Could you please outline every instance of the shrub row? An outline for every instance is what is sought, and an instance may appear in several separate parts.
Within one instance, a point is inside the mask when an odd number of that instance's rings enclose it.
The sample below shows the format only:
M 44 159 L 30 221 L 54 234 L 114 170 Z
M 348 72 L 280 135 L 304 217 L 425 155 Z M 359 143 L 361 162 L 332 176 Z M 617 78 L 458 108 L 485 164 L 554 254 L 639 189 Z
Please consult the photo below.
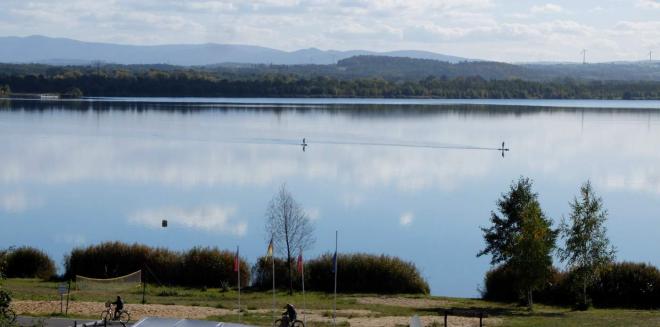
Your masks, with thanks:
M 153 248 L 145 245 L 135 244 L 131 245 L 119 242 L 108 242 L 82 248 L 75 248 L 65 260 L 65 278 L 73 278 L 77 275 L 95 278 L 106 278 L 122 276 L 142 269 L 143 275 L 149 283 L 154 283 L 195 287 L 220 287 L 222 282 L 236 285 L 237 277 L 234 271 L 234 252 L 210 248 L 196 247 L 184 252 L 178 252 L 162 248 Z M 241 284 L 245 286 L 250 279 L 248 265 L 242 258 L 240 262 L 241 276 Z
M 7 278 L 39 278 L 47 280 L 56 275 L 55 265 L 53 261 L 47 254 L 40 250 L 35 248 L 25 246 L 7 250 L 2 252 L 4 264 L 3 273 Z
M 236 286 L 236 275 L 233 269 L 234 252 L 210 248 L 196 247 L 188 251 L 180 252 L 138 244 L 127 244 L 119 242 L 108 242 L 74 249 L 65 259 L 65 278 L 72 279 L 77 275 L 95 278 L 108 278 L 126 275 L 139 270 L 143 270 L 143 275 L 149 283 L 154 283 L 195 287 L 221 287 L 223 282 Z M 421 276 L 414 264 L 392 256 L 361 254 L 340 254 L 338 258 L 339 292 L 381 293 L 429 293 L 429 286 Z M 7 277 L 36 277 L 47 279 L 55 275 L 55 264 L 44 252 L 33 248 L 23 247 L 10 251 L 5 257 L 7 263 L 6 272 Z M 334 280 L 332 255 L 326 254 L 305 263 L 305 281 L 307 289 L 316 291 L 333 292 Z M 272 264 L 269 258 L 261 257 L 252 269 L 252 286 L 257 289 L 270 289 L 272 285 Z M 288 290 L 289 282 L 286 260 L 275 258 L 276 287 Z M 247 263 L 241 259 L 241 285 L 248 285 L 250 274 Z M 294 288 L 301 289 L 301 280 L 296 268 L 297 263 L 293 262 Z
M 599 307 L 638 308 L 643 309 L 660 308 L 660 270 L 652 265 L 637 263 L 623 262 L 608 265 L 601 273 L 598 279 L 588 290 L 588 294 L 594 306 Z M 550 280 L 546 286 L 534 293 L 534 301 L 548 304 L 573 305 L 577 302 L 577 290 L 574 285 L 578 285 L 577 276 L 573 271 L 561 272 L 553 268 Z M 516 294 L 516 281 L 513 272 L 505 266 L 499 266 L 487 272 L 484 282 L 484 288 L 482 292 L 482 297 L 487 300 L 509 302 L 520 301 L 520 294 Z
M 413 263 L 406 262 L 398 258 L 384 255 L 359 254 L 344 254 L 338 255 L 338 292 L 347 293 L 377 293 L 381 294 L 410 293 L 429 294 L 429 286 Z M 305 285 L 307 290 L 329 292 L 334 291 L 333 255 L 326 254 L 305 263 Z M 272 287 L 272 264 L 270 259 L 261 257 L 253 269 L 253 286 L 258 289 L 264 290 Z M 276 278 L 276 287 L 284 289 L 289 287 L 288 270 L 285 260 L 275 259 L 275 274 L 283 278 Z M 300 275 L 295 270 L 294 275 L 294 288 L 300 289 L 301 285 Z M 296 267 L 294 262 L 292 267 Z

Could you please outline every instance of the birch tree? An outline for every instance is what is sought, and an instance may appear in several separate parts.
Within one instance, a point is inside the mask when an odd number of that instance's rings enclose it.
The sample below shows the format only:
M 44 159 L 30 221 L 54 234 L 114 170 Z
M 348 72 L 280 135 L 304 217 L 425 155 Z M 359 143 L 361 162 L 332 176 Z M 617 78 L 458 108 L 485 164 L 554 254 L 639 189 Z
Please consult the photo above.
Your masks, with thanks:
M 289 280 L 289 294 L 293 294 L 293 259 L 297 255 L 296 251 L 304 251 L 310 248 L 314 244 L 315 240 L 313 235 L 314 229 L 310 219 L 302 207 L 293 197 L 284 184 L 283 184 L 270 202 L 266 214 L 266 224 L 267 242 L 273 241 L 276 253 L 286 257 L 287 261 Z
M 581 295 L 578 305 L 583 308 L 588 308 L 589 302 L 586 289 L 596 280 L 601 269 L 607 264 L 613 261 L 615 257 L 615 251 L 607 238 L 605 225 L 608 215 L 607 211 L 603 208 L 602 199 L 596 196 L 590 182 L 588 181 L 580 187 L 580 196 L 575 198 L 570 204 L 571 208 L 571 213 L 568 220 L 563 219 L 560 228 L 561 235 L 565 242 L 565 247 L 558 250 L 560 259 L 565 262 L 569 268 L 574 269 L 579 278 Z

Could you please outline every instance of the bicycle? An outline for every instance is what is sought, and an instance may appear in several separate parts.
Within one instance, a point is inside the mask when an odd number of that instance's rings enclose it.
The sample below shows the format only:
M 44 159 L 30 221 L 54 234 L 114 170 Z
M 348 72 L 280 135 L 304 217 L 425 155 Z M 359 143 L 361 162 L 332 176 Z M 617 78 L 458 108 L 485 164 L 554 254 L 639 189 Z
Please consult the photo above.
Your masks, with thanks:
M 305 327 L 304 322 L 300 320 L 297 319 L 291 322 L 289 322 L 288 326 L 285 325 L 284 322 L 285 316 L 288 322 L 288 318 L 286 313 L 282 315 L 282 318 L 278 319 L 273 323 L 273 327 L 300 327 Z
M 106 321 L 118 321 L 124 324 L 128 323 L 130 320 L 130 313 L 126 310 L 123 309 L 119 311 L 118 315 L 116 317 L 114 312 L 113 307 L 110 302 L 105 302 L 106 309 L 102 312 L 101 316 L 101 320 Z
M 8 308 L 0 308 L 0 316 L 5 322 L 9 323 L 9 325 L 13 324 L 16 320 L 17 319 L 17 315 L 12 309 Z

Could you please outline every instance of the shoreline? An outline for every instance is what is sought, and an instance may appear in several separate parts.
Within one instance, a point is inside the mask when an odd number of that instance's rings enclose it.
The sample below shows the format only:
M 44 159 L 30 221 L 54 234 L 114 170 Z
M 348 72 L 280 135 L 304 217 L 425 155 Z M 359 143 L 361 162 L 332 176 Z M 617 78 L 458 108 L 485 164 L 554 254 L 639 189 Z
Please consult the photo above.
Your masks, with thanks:
M 350 98 L 342 97 L 243 97 L 85 97 L 76 99 L 64 98 L 25 98 L 13 97 L 0 97 L 0 100 L 51 103 L 130 103 L 153 104 L 196 105 L 202 106 L 215 105 L 229 105 L 250 107 L 259 106 L 336 106 L 348 105 L 365 106 L 371 105 L 384 106 L 418 106 L 422 107 L 463 105 L 474 106 L 517 107 L 523 108 L 528 107 L 562 109 L 618 109 L 627 110 L 631 109 L 660 110 L 660 100 L 623 100 L 581 99 L 456 99 L 434 98 L 377 98 L 355 97 Z

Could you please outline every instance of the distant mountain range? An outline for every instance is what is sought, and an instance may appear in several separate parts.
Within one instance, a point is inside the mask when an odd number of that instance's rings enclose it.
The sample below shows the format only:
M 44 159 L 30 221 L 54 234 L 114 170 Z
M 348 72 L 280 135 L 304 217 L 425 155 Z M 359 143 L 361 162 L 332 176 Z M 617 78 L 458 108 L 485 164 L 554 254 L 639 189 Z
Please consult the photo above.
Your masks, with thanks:
M 208 43 L 196 45 L 166 45 L 144 46 L 86 42 L 63 38 L 53 38 L 41 36 L 31 36 L 27 37 L 0 37 L 0 63 L 37 63 L 57 65 L 83 65 L 97 61 L 120 64 L 165 64 L 187 66 L 200 66 L 226 63 L 296 65 L 309 64 L 332 64 L 346 58 L 362 55 L 373 55 L 395 57 L 406 57 L 420 59 L 429 59 L 454 63 L 468 59 L 430 52 L 409 50 L 385 52 L 378 52 L 359 50 L 346 51 L 324 50 L 312 48 L 288 52 L 259 46 Z
M 268 74 L 289 74 L 305 77 L 321 76 L 342 79 L 367 78 L 384 78 L 388 80 L 418 81 L 430 76 L 451 78 L 479 76 L 487 80 L 518 79 L 537 81 L 547 81 L 568 78 L 587 80 L 652 81 L 660 81 L 660 61 L 620 62 L 586 64 L 570 63 L 521 63 L 513 64 L 489 61 L 475 60 L 421 51 L 396 51 L 388 52 L 319 50 L 314 48 L 289 52 L 256 46 L 218 44 L 139 46 L 84 42 L 68 39 L 31 36 L 27 37 L 0 37 L 0 73 L 9 74 L 36 73 L 53 73 L 52 66 L 87 66 L 101 61 L 106 68 L 115 65 L 130 65 L 126 68 L 136 71 L 147 69 L 176 70 L 184 66 L 195 66 L 198 70 L 216 73 L 220 76 L 238 78 Z M 34 65 L 11 65 L 28 63 L 46 64 L 39 68 Z

